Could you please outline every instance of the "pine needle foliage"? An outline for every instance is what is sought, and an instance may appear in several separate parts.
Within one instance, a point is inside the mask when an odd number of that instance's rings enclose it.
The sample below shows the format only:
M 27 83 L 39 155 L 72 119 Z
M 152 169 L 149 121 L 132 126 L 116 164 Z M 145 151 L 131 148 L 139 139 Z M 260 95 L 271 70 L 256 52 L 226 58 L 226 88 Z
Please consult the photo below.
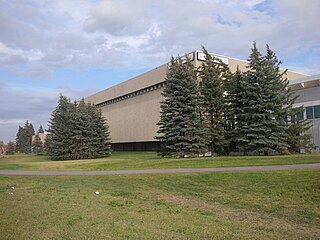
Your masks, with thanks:
M 22 153 L 31 153 L 32 147 L 32 137 L 34 134 L 35 133 L 33 125 L 27 120 L 24 125 L 23 127 L 19 126 L 18 131 L 16 135 L 16 151 Z
M 44 131 L 42 126 L 41 124 L 38 130 L 38 133 L 44 133 Z
M 229 144 L 229 151 L 237 151 L 238 144 L 238 138 L 242 137 L 241 132 L 239 127 L 242 123 L 243 119 L 242 120 L 244 106 L 245 102 L 243 100 L 243 96 L 245 92 L 244 85 L 244 74 L 239 70 L 238 66 L 236 72 L 229 78 L 224 82 L 226 93 L 226 138 Z
M 288 135 L 289 152 L 293 153 L 306 152 L 310 152 L 316 148 L 316 147 L 311 141 L 311 135 L 309 131 L 312 126 L 312 122 L 308 119 L 303 119 L 303 114 L 304 110 L 302 106 L 297 108 L 293 108 L 291 114 L 289 118 L 289 127 L 287 131 Z
M 7 155 L 11 155 L 15 154 L 15 143 L 13 141 L 9 141 L 8 144 L 8 150 Z
M 53 160 L 80 159 L 86 159 L 110 156 L 111 142 L 109 136 L 109 128 L 100 111 L 93 105 L 85 102 L 83 98 L 80 102 L 71 103 L 71 101 L 64 96 L 60 96 L 59 102 L 56 110 L 52 113 L 52 117 L 49 123 L 49 134 L 46 143 L 46 150 Z
M 39 134 L 36 134 L 33 141 L 32 146 L 32 152 L 36 154 L 42 154 L 43 152 L 43 144 L 39 136 Z
M 161 154 L 179 158 L 187 157 L 193 157 L 198 156 L 206 151 L 205 130 L 202 124 L 202 120 L 200 112 L 199 89 L 196 77 L 196 72 L 194 67 L 188 59 L 184 64 L 180 58 L 174 59 L 172 58 L 169 69 L 166 76 L 166 83 L 162 94 L 165 98 L 161 103 L 161 109 L 158 136 L 155 138 L 160 141 L 161 149 Z
M 287 119 L 295 99 L 291 92 L 289 93 L 287 87 L 289 82 L 285 77 L 286 71 L 281 72 L 279 67 L 281 63 L 277 58 L 274 52 L 267 46 L 266 56 L 262 56 L 254 42 L 251 55 L 248 60 L 249 62 L 248 71 L 236 77 L 241 77 L 241 87 L 235 91 L 239 94 L 236 99 L 241 102 L 237 103 L 232 103 L 237 107 L 234 108 L 236 121 L 236 138 L 240 147 L 246 152 L 254 152 L 266 155 L 273 153 L 284 153 L 288 151 L 289 146 L 287 142 L 288 137 L 287 132 L 289 125 Z
M 226 102 L 224 93 L 225 89 L 224 84 L 231 75 L 230 71 L 227 64 L 223 63 L 221 60 L 210 55 L 207 50 L 203 46 L 203 51 L 206 57 L 206 61 L 204 61 L 202 65 L 199 69 L 200 85 L 202 111 L 204 118 L 204 122 L 205 126 L 208 130 L 207 134 L 209 146 L 209 151 L 213 153 L 214 152 L 220 155 L 223 154 L 228 143 L 226 139 L 226 121 L 225 117 L 226 109 Z

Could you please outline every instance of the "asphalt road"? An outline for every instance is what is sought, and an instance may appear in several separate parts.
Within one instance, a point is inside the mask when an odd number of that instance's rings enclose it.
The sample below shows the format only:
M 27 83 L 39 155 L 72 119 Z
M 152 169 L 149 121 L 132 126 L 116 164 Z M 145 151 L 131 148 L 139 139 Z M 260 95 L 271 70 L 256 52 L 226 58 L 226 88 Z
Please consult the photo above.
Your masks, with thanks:
M 212 168 L 185 168 L 163 169 L 155 169 L 133 170 L 125 170 L 103 171 L 75 171 L 77 170 L 69 171 L 65 170 L 53 171 L 36 171 L 14 170 L 0 170 L 0 175 L 8 175 L 41 176 L 79 176 L 102 175 L 115 175 L 138 174 L 163 174 L 170 173 L 168 174 L 181 173 L 191 173 L 214 172 L 241 172 L 264 171 L 291 170 L 314 169 L 320 168 L 320 163 L 316 163 L 314 164 L 305 164 L 285 165 L 263 166 L 234 167 Z

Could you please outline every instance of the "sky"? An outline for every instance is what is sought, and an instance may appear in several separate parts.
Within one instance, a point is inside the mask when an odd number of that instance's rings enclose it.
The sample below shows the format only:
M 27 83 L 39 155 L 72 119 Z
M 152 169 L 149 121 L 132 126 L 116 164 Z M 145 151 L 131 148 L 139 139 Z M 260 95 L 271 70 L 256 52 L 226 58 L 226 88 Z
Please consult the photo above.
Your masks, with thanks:
M 267 43 L 275 51 L 282 62 L 282 67 L 309 75 L 320 73 L 320 23 L 319 18 L 320 0 L 154 0 L 0 0 L 0 140 L 7 142 L 14 139 L 19 125 L 23 126 L 25 121 L 29 120 L 37 131 L 41 123 L 46 128 L 52 112 L 55 108 L 60 94 L 67 96 L 73 101 L 90 95 L 152 69 L 170 60 L 171 56 L 183 55 L 197 49 L 204 45 L 209 52 L 245 60 L 248 58 L 253 41 L 257 42 L 258 47 L 262 53 Z

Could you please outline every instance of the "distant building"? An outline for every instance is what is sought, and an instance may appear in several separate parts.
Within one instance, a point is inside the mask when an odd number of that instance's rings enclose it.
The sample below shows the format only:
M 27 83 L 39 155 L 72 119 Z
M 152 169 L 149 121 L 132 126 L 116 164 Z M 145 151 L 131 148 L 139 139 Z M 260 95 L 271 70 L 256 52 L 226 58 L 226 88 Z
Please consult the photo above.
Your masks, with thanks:
M 40 141 L 41 139 L 41 141 L 43 145 L 47 137 L 47 133 L 38 133 L 34 135 L 32 137 L 32 144 L 34 142 L 35 138 L 36 135 L 39 135 Z
M 9 146 L 7 145 L 2 145 L 4 146 L 0 146 L 0 156 L 7 155 L 7 154 L 9 150 Z
M 160 102 L 164 99 L 161 94 L 165 81 L 166 74 L 168 69 L 168 64 L 164 64 L 156 68 L 126 81 L 85 98 L 86 101 L 93 103 L 101 109 L 103 115 L 107 118 L 110 129 L 110 136 L 112 139 L 112 148 L 116 151 L 153 151 L 159 147 L 159 143 L 154 138 L 157 134 L 158 126 L 157 126 L 160 116 Z M 238 66 L 241 71 L 246 71 L 247 61 L 237 59 L 219 55 L 213 55 L 228 65 L 231 71 L 235 72 Z M 288 71 L 286 76 L 292 82 L 298 82 L 290 85 L 290 89 L 299 94 L 299 79 L 307 79 L 306 75 L 290 71 Z M 200 51 L 196 51 L 188 54 L 188 57 L 196 67 L 200 66 L 205 59 L 204 53 Z M 319 94 L 315 97 L 319 102 L 320 96 L 319 87 L 313 90 L 309 89 L 307 92 L 312 91 Z M 319 122 L 317 119 L 315 129 L 315 135 L 319 128 Z M 319 140 L 314 139 L 314 142 L 319 145 Z

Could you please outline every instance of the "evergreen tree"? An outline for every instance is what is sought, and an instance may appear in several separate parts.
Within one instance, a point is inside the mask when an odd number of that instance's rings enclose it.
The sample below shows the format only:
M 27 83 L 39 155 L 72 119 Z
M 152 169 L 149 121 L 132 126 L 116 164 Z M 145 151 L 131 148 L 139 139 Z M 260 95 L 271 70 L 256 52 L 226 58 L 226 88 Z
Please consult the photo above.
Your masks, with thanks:
M 51 136 L 52 135 L 48 134 L 45 139 L 43 145 L 43 152 L 48 155 L 50 155 L 50 151 L 49 147 L 50 149 L 51 140 Z
M 49 124 L 48 136 L 45 143 L 45 149 L 54 160 L 77 159 L 95 158 L 109 156 L 110 154 L 111 145 L 109 135 L 108 127 L 104 119 L 95 106 L 90 104 L 86 104 L 83 98 L 79 103 L 75 102 L 73 105 L 65 96 L 60 96 L 59 104 L 54 112 L 53 112 L 51 120 Z
M 300 151 L 304 151 L 309 152 L 317 147 L 311 142 L 311 135 L 308 131 L 312 126 L 312 122 L 307 119 L 303 119 L 303 107 L 298 107 L 300 108 L 293 108 L 291 114 L 289 122 L 289 127 L 287 131 L 288 135 L 289 152 L 294 153 L 299 153 Z M 298 116 L 300 115 L 301 117 Z
M 162 154 L 177 157 L 194 156 L 198 156 L 206 151 L 205 133 L 205 129 L 202 125 L 202 121 L 200 113 L 199 100 L 199 91 L 196 78 L 196 74 L 193 66 L 188 59 L 184 65 L 180 59 L 176 60 L 172 59 L 169 71 L 167 72 L 166 79 L 166 84 L 162 94 L 165 98 L 161 103 L 161 109 L 158 135 L 156 138 L 160 140 Z
M 287 136 L 288 125 L 286 120 L 295 98 L 286 89 L 288 85 L 288 81 L 284 76 L 287 72 L 280 72 L 279 66 L 281 63 L 277 58 L 273 51 L 267 46 L 267 54 L 263 57 L 254 43 L 251 54 L 249 58 L 249 70 L 244 73 L 241 89 L 243 90 L 240 92 L 242 109 L 236 110 L 236 126 L 237 140 L 244 151 L 257 152 L 267 155 L 273 152 L 282 153 L 288 151 Z
M 42 126 L 41 124 L 38 130 L 38 133 L 44 133 L 44 131 Z
M 32 152 L 36 154 L 42 154 L 43 152 L 43 144 L 39 136 L 39 134 L 36 134 L 33 141 L 32 146 Z
M 92 157 L 96 158 L 109 156 L 111 153 L 111 141 L 109 128 L 108 124 L 106 120 L 102 115 L 102 114 L 101 110 L 99 110 L 93 105 L 89 103 L 88 105 L 88 109 L 89 115 L 91 119 L 89 123 L 90 134 L 91 138 L 89 139 L 91 144 L 89 150 L 91 154 L 91 158 Z
M 72 140 L 72 159 L 81 159 L 90 158 L 89 149 L 89 137 L 90 139 L 89 132 L 89 123 L 90 121 L 88 111 L 83 98 L 78 105 L 75 101 L 74 106 L 74 117 L 69 120 L 72 122 L 72 130 L 71 128 L 72 134 L 71 138 Z
M 235 91 L 240 93 L 238 97 L 241 97 L 240 104 L 234 103 L 236 106 L 241 104 L 242 108 L 240 109 L 235 109 L 236 129 L 236 138 L 239 147 L 245 151 L 253 151 L 260 150 L 251 145 L 257 141 L 260 141 L 260 137 L 264 138 L 265 134 L 263 130 L 264 125 L 262 124 L 264 110 L 262 106 L 260 106 L 263 88 L 262 83 L 264 79 L 263 64 L 263 58 L 261 54 L 256 47 L 255 42 L 253 47 L 252 52 L 249 59 L 249 70 L 244 74 L 241 82 L 242 86 L 237 86 L 241 88 Z
M 34 134 L 34 129 L 32 123 L 29 123 L 28 119 L 23 127 L 19 126 L 19 128 L 16 137 L 16 151 L 24 153 L 30 153 L 31 151 L 32 141 L 32 137 Z
M 53 160 L 62 160 L 71 159 L 72 153 L 72 130 L 73 126 L 71 121 L 69 121 L 75 117 L 75 112 L 73 104 L 64 96 L 60 95 L 60 99 L 59 100 L 58 105 L 55 110 L 52 114 L 51 119 L 49 122 L 49 129 L 50 143 L 48 149 L 49 154 Z
M 15 152 L 15 143 L 13 141 L 9 141 L 8 144 L 8 150 L 7 154 L 9 155 L 13 155 Z
M 19 125 L 18 131 L 16 135 L 16 151 L 19 152 L 23 152 L 22 148 L 23 142 L 22 144 L 23 136 L 22 138 L 23 134 L 24 129 L 20 126 Z
M 226 122 L 225 118 L 226 104 L 224 94 L 224 87 L 223 82 L 229 78 L 231 74 L 229 70 L 228 65 L 224 64 L 221 60 L 214 57 L 210 55 L 203 46 L 203 51 L 206 56 L 206 61 L 202 65 L 199 70 L 199 75 L 201 79 L 200 84 L 200 88 L 202 104 L 202 109 L 204 116 L 205 120 L 205 124 L 208 130 L 209 142 L 209 146 L 210 152 L 214 152 L 219 154 L 223 153 L 227 144 L 225 133 Z
M 26 137 L 25 135 L 26 140 L 25 153 L 31 153 L 32 147 L 32 137 L 35 133 L 33 125 L 27 121 L 26 122 L 25 126 L 26 132 Z
M 226 98 L 226 138 L 229 143 L 229 150 L 235 151 L 239 150 L 236 148 L 239 147 L 238 138 L 242 137 L 240 130 L 241 123 L 243 122 L 242 116 L 243 116 L 244 103 L 243 99 L 245 98 L 242 96 L 245 92 L 244 85 L 244 76 L 239 69 L 238 66 L 236 72 L 232 75 L 230 79 L 228 78 L 226 82 L 225 80 Z

